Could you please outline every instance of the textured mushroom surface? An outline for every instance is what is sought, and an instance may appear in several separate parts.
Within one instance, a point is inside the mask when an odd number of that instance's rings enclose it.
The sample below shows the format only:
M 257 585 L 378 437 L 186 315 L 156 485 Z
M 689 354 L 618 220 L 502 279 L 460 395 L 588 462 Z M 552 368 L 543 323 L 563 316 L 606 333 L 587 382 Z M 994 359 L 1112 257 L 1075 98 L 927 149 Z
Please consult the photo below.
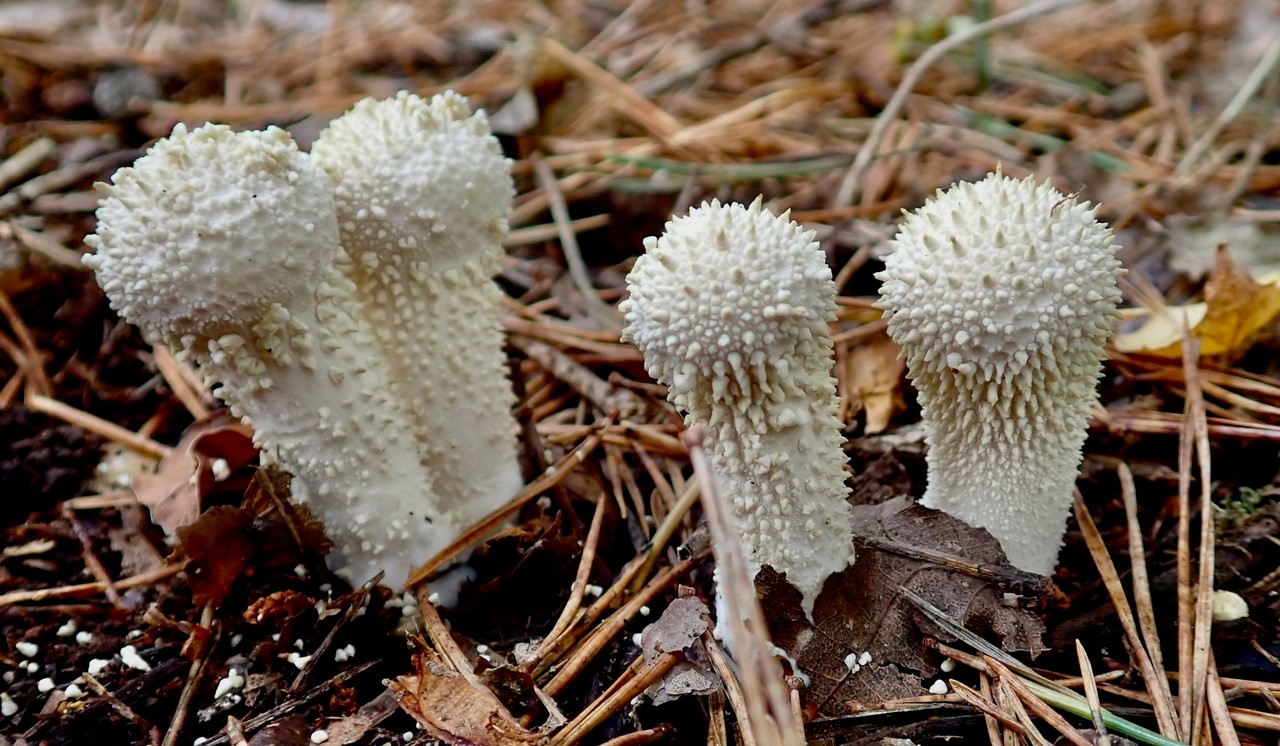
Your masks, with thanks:
M 331 123 L 313 146 L 313 157 L 333 183 L 342 243 L 352 258 L 347 273 L 359 289 L 360 303 L 391 370 L 395 390 L 415 412 L 413 432 L 442 504 L 468 524 L 507 502 L 523 485 L 515 448 L 514 396 L 508 383 L 501 316 L 502 291 L 492 280 L 498 269 L 514 192 L 508 162 L 481 111 L 472 115 L 463 97 L 448 91 L 429 100 L 403 92 L 390 100 L 365 100 Z
M 825 257 L 810 233 L 788 219 L 772 215 L 757 201 L 750 206 L 712 202 L 668 223 L 662 237 L 645 239 L 646 254 L 638 259 L 627 279 L 631 297 L 620 306 L 626 317 L 625 335 L 639 347 L 650 375 L 669 387 L 668 399 L 686 414 L 686 422 L 706 428 L 708 449 L 741 537 L 752 576 L 765 564 L 784 574 L 802 593 L 808 611 L 827 576 L 846 567 L 853 555 L 840 422 L 838 418 L 829 322 L 835 317 L 835 289 Z
M 933 198 L 903 222 L 879 279 L 890 334 L 902 347 L 922 407 L 928 442 L 928 486 L 921 503 L 986 529 L 1000 541 L 1012 565 L 1045 575 L 1053 573 L 1070 509 L 1090 407 L 1094 404 L 1105 344 L 1120 297 L 1116 279 L 1122 273 L 1109 227 L 1097 221 L 1090 205 L 1062 195 L 1051 186 L 994 174 L 979 182 L 958 184 Z
M 98 231 L 86 240 L 97 252 L 84 258 L 120 315 L 140 327 L 149 341 L 170 346 L 219 386 L 213 391 L 253 426 L 261 449 L 300 479 L 310 503 L 336 545 L 335 569 L 356 584 L 385 569 L 389 583 L 403 583 L 411 566 L 447 544 L 458 530 L 435 519 L 437 509 L 410 430 L 408 412 L 396 398 L 371 332 L 354 301 L 354 287 L 339 269 L 347 260 L 340 248 L 334 206 L 326 178 L 280 128 L 238 134 L 221 125 L 208 125 L 189 132 L 180 125 L 131 167 L 116 171 L 97 212 Z

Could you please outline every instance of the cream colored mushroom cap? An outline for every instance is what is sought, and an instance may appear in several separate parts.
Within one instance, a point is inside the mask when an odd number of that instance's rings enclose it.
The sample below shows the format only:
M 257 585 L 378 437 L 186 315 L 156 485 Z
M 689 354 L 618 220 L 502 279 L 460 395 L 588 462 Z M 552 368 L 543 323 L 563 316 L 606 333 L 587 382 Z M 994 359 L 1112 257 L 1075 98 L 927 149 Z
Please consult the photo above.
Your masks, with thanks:
M 496 262 L 505 236 L 514 193 L 509 160 L 504 157 L 483 112 L 472 114 L 464 97 L 449 90 L 428 100 L 404 91 L 391 99 L 363 99 L 323 131 L 311 150 L 316 163 L 330 176 L 338 204 L 362 207 L 353 214 L 342 216 L 346 249 L 356 260 L 385 250 L 386 231 L 413 258 L 430 262 L 425 271 L 437 274 L 477 258 L 476 251 L 486 252 L 481 261 Z M 366 209 L 376 220 L 362 223 Z M 428 246 L 430 256 L 422 257 L 416 251 Z
M 285 131 L 273 127 L 264 131 L 236 133 L 224 125 L 205 125 L 189 132 L 180 123 L 169 137 L 157 143 L 131 167 L 117 170 L 110 185 L 99 185 L 104 197 L 97 211 L 98 233 L 85 239 L 97 252 L 84 258 L 118 312 L 154 340 L 175 340 L 184 336 L 215 337 L 242 324 L 257 322 L 274 304 L 288 305 L 300 294 L 314 292 L 324 267 L 332 263 L 338 250 L 337 225 L 332 200 L 323 177 Z
M 1063 196 L 1049 184 L 994 175 L 975 183 L 962 183 L 938 195 L 904 220 L 879 278 L 882 282 L 880 307 L 886 309 L 890 335 L 903 347 L 917 378 L 926 370 L 949 369 L 961 375 L 996 381 L 1017 377 L 1026 365 L 1085 366 L 1094 376 L 1101 345 L 1105 342 L 1120 294 L 1115 281 L 1120 270 L 1110 229 L 1095 219 L 1095 210 L 1087 203 Z
M 813 239 L 814 235 L 784 216 L 773 216 L 758 200 L 749 207 L 713 201 L 669 222 L 662 237 L 645 239 L 646 254 L 638 258 L 629 276 L 630 298 L 620 306 L 627 319 L 626 335 L 642 351 L 655 379 L 668 380 L 673 394 L 680 396 L 696 383 L 691 378 L 699 369 L 719 386 L 728 386 L 734 371 L 766 365 L 788 368 L 798 346 L 808 346 L 836 311 L 831 289 L 831 273 Z

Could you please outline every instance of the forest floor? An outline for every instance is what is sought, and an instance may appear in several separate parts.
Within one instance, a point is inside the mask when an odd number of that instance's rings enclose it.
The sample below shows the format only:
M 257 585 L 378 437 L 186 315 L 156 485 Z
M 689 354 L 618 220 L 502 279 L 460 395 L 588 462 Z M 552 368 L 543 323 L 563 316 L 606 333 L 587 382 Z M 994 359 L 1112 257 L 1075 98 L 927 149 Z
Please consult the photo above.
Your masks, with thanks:
M 1280 739 L 1280 344 L 1274 323 L 1280 311 L 1280 10 L 1268 0 L 1051 0 L 1036 3 L 845 0 L 553 0 L 298 2 L 17 0 L 0 5 L 0 573 L 0 743 L 278 744 L 753 743 L 815 743 L 1101 743 L 1099 723 L 1117 743 L 1266 744 Z M 228 419 L 193 372 L 118 319 L 80 259 L 100 195 L 92 188 L 181 123 L 286 128 L 305 150 L 328 121 L 364 97 L 386 97 L 404 88 L 428 95 L 452 88 L 486 111 L 513 164 L 517 193 L 501 275 L 526 481 L 510 522 L 476 534 L 472 581 L 453 608 L 437 608 L 426 585 L 400 594 L 381 586 L 354 589 L 325 569 L 323 530 L 285 500 L 287 476 L 259 467 L 248 429 Z M 770 633 L 810 681 L 769 660 L 733 665 L 706 626 L 713 560 L 689 450 L 679 416 L 619 332 L 616 308 L 633 260 L 670 217 L 711 198 L 748 203 L 757 198 L 816 231 L 840 290 L 835 369 L 859 529 L 858 562 L 809 623 L 776 575 L 757 580 Z M 882 258 L 902 214 L 952 182 L 980 178 L 999 167 L 1094 202 L 1120 244 L 1127 306 L 1112 338 L 1079 482 L 1081 501 L 1052 582 L 1011 570 L 987 534 L 903 502 L 924 492 L 920 409 L 875 303 Z

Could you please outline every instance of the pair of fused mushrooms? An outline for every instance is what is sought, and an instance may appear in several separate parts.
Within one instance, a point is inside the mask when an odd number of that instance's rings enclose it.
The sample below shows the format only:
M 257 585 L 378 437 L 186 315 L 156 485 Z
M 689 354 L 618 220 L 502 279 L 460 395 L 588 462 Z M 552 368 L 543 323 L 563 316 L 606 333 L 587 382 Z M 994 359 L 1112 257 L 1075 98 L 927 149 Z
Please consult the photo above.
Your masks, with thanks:
M 499 289 L 494 283 L 513 194 L 509 165 L 485 120 L 454 93 L 424 99 L 404 93 L 385 101 L 366 100 L 331 123 L 307 155 L 281 129 L 237 133 L 218 125 L 176 130 L 104 187 L 90 265 L 117 310 L 153 343 L 167 345 L 200 368 L 235 414 L 251 422 L 264 453 L 290 471 L 336 543 L 335 569 L 357 584 L 384 570 L 393 584 L 521 488 L 502 347 Z M 903 347 L 927 424 L 929 486 L 922 502 L 991 531 L 1017 568 L 1049 575 L 1060 546 L 1109 325 L 1119 300 L 1113 239 L 1088 206 L 1045 186 L 996 175 L 942 193 L 904 221 L 880 278 L 889 332 Z M 826 577 L 848 566 L 853 552 L 829 325 L 835 316 L 835 283 L 813 233 L 764 209 L 759 199 L 750 206 L 709 203 L 669 223 L 663 237 L 649 239 L 629 278 L 626 333 L 690 424 L 702 425 L 752 572 L 767 564 L 788 576 L 810 609 Z
M 889 333 L 901 345 L 923 409 L 928 445 L 928 487 L 922 503 L 986 529 L 999 540 L 1012 565 L 1027 571 L 1051 575 L 1061 545 L 1106 340 L 1120 297 L 1116 282 L 1121 271 L 1109 229 L 1095 220 L 1093 209 L 1044 185 L 994 174 L 980 182 L 959 184 L 927 203 L 903 222 L 879 279 Z M 713 202 L 669 223 L 663 237 L 650 240 L 630 275 L 626 335 L 640 347 L 650 374 L 669 387 L 669 397 L 690 423 L 705 426 L 712 463 L 722 481 L 753 574 L 764 564 L 788 575 L 810 609 L 826 578 L 852 560 L 852 542 L 829 324 L 835 317 L 835 283 L 813 233 L 763 210 L 759 200 L 749 207 Z
M 472 115 L 464 98 L 449 92 L 427 100 L 404 93 L 389 100 L 362 102 L 330 124 L 307 155 L 282 129 L 237 133 L 224 126 L 181 127 L 104 185 L 96 235 L 85 239 L 97 252 L 84 258 L 120 315 L 140 327 L 150 342 L 167 345 L 199 368 L 236 415 L 251 423 L 262 451 L 296 476 L 295 493 L 307 499 L 335 542 L 334 569 L 356 584 L 384 570 L 389 584 L 402 585 L 412 567 L 447 546 L 460 532 L 511 498 L 522 487 L 505 363 L 497 271 L 514 191 L 508 162 L 481 112 Z

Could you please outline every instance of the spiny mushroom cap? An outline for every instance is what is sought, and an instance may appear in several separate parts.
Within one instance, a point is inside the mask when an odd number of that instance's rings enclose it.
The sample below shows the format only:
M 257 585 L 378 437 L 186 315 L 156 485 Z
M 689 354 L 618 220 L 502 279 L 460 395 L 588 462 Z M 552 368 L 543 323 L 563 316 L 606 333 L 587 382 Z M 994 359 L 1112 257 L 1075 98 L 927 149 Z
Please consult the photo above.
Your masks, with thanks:
M 101 185 L 104 197 L 97 211 L 99 230 L 85 242 L 97 250 L 84 258 L 120 315 L 141 328 L 149 339 L 171 343 L 187 335 L 213 339 L 239 326 L 239 319 L 262 319 L 275 304 L 288 306 L 296 296 L 314 292 L 325 267 L 336 259 L 339 241 L 333 202 L 323 178 L 285 131 L 274 127 L 261 132 L 236 133 L 224 125 L 205 125 L 189 132 L 179 123 L 170 137 L 160 141 L 131 167 L 117 170 L 110 185 Z
M 338 205 L 362 206 L 341 216 L 345 248 L 355 261 L 374 270 L 384 262 L 387 236 L 411 254 L 415 265 L 424 261 L 415 252 L 429 241 L 429 265 L 418 268 L 420 272 L 441 275 L 451 268 L 471 263 L 482 267 L 486 281 L 496 269 L 514 194 L 509 160 L 504 157 L 483 112 L 470 113 L 466 98 L 449 90 L 428 100 L 402 90 L 395 98 L 380 100 L 365 99 L 331 123 L 315 142 L 311 152 L 317 164 L 330 175 Z
M 625 334 L 643 352 L 649 374 L 668 383 L 674 403 L 687 409 L 686 397 L 701 376 L 714 380 L 714 399 L 747 402 L 765 399 L 772 393 L 760 384 L 775 378 L 785 382 L 796 359 L 821 353 L 822 342 L 830 346 L 828 325 L 836 311 L 831 273 L 812 236 L 785 216 L 776 217 L 764 209 L 759 199 L 749 207 L 713 201 L 669 222 L 662 238 L 645 238 L 646 254 L 638 258 L 629 276 L 630 297 L 619 306 L 628 321 Z
M 706 426 L 712 463 L 721 478 L 752 574 L 766 564 L 785 574 L 802 593 L 808 611 L 827 577 L 847 566 L 853 553 L 837 398 L 831 371 L 834 355 L 828 326 L 836 311 L 831 273 L 813 236 L 785 216 L 775 217 L 758 200 L 749 207 L 712 202 L 668 223 L 661 239 L 650 238 L 628 277 L 630 296 L 621 306 L 627 321 L 625 336 L 638 345 L 651 376 L 668 386 L 670 401 L 687 413 L 686 422 Z
M 441 502 L 465 518 L 480 518 L 506 502 L 524 485 L 515 448 L 516 423 L 510 413 L 515 400 L 508 379 L 501 317 L 503 292 L 492 280 L 500 259 L 514 192 L 509 165 L 482 112 L 471 114 L 465 98 L 449 91 L 428 100 L 403 92 L 390 100 L 364 100 L 329 125 L 313 146 L 313 157 L 326 172 L 333 187 L 343 246 L 354 261 L 344 269 L 360 290 L 362 313 L 377 336 L 400 396 L 415 413 L 414 435 L 421 446 L 424 466 L 437 476 L 435 487 Z M 449 381 L 448 387 L 432 386 L 432 381 Z
M 901 345 L 921 401 L 929 446 L 929 485 L 921 503 L 988 529 L 1001 543 L 1012 564 L 1027 571 L 1051 575 L 1063 535 L 1106 340 L 1120 296 L 1115 280 L 1122 273 L 1109 228 L 1095 220 L 1091 206 L 1063 196 L 1049 185 L 993 175 L 977 183 L 964 183 L 940 193 L 902 223 L 883 271 L 880 306 L 885 309 L 890 335 Z

